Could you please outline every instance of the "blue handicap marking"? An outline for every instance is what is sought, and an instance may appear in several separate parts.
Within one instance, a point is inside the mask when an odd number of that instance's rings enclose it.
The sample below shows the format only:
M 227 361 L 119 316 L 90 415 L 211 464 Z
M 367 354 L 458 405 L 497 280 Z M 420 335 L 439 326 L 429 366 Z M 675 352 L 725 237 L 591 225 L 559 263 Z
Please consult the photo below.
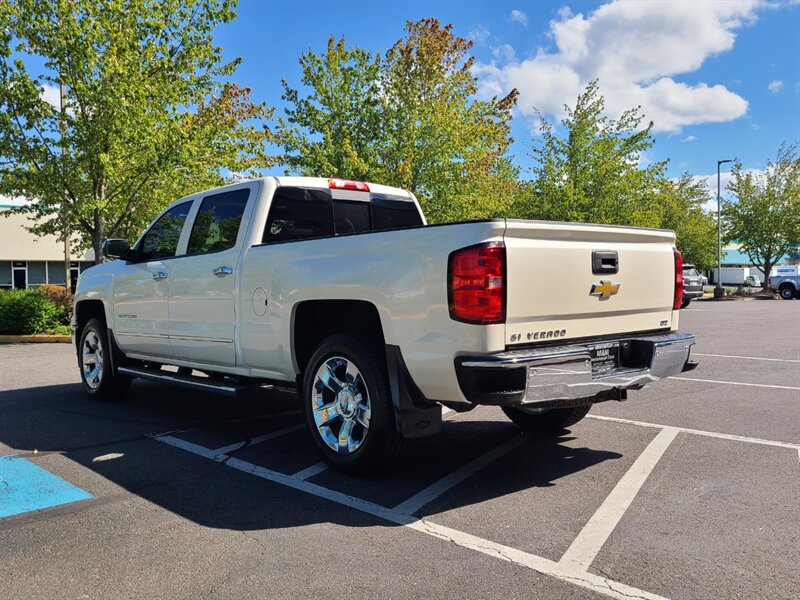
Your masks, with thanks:
M 12 455 L 0 457 L 0 518 L 45 508 L 92 498 L 92 495 L 25 459 Z

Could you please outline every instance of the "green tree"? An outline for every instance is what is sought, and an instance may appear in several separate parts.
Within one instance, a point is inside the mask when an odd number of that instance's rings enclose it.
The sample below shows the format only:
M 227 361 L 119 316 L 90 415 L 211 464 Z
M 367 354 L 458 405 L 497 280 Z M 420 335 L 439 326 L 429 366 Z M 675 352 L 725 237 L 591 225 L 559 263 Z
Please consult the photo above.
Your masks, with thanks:
M 27 209 L 36 220 L 30 229 L 39 234 L 79 233 L 82 247 L 92 246 L 97 258 L 103 237 L 130 237 L 142 228 L 165 204 L 185 194 L 232 179 L 233 174 L 252 174 L 271 163 L 266 148 L 273 135 L 256 121 L 271 117 L 268 106 L 250 101 L 249 90 L 230 81 L 241 59 L 223 63 L 221 49 L 213 44 L 214 28 L 235 18 L 235 0 L 113 0 L 105 3 L 88 0 L 3 0 L 0 9 L 0 193 L 28 197 L 36 202 Z M 66 86 L 66 110 L 61 112 L 42 99 L 43 87 Z M 44 62 L 42 74 L 32 74 L 25 65 L 30 56 Z
M 717 255 L 716 220 L 703 209 L 708 199 L 708 191 L 703 183 L 684 173 L 678 180 L 664 179 L 659 183 L 657 203 L 660 214 L 658 227 L 674 230 L 676 234 L 676 246 L 682 253 L 684 262 L 696 265 L 699 270 L 708 270 L 716 265 Z
M 540 135 L 530 154 L 535 163 L 531 170 L 532 180 L 522 183 L 522 190 L 510 211 L 513 217 L 575 222 L 601 223 L 666 228 L 676 231 L 677 245 L 687 262 L 695 264 L 701 269 L 711 268 L 715 261 L 716 246 L 715 221 L 702 210 L 708 198 L 706 188 L 687 173 L 675 181 L 666 177 L 667 160 L 647 164 L 643 159 L 644 153 L 653 147 L 652 122 L 646 124 L 639 108 L 627 109 L 617 120 L 605 116 L 605 101 L 595 80 L 578 97 L 574 107 L 565 106 L 566 115 L 558 128 L 539 114 Z
M 286 119 L 281 119 L 278 133 L 286 150 L 285 163 L 300 174 L 332 176 L 377 181 L 411 190 L 420 200 L 431 223 L 501 214 L 507 207 L 516 188 L 517 173 L 508 156 L 511 112 L 517 97 L 516 89 L 503 99 L 477 100 L 477 82 L 471 71 L 473 60 L 469 53 L 473 43 L 452 33 L 452 25 L 442 26 L 436 18 L 407 23 L 405 35 L 382 56 L 357 48 L 347 48 L 344 40 L 329 39 L 326 53 L 319 55 L 309 52 L 301 57 L 302 83 L 309 91 L 305 96 L 284 81 L 284 98 L 287 102 Z
M 800 245 L 800 159 L 797 154 L 797 145 L 784 145 L 780 147 L 774 160 L 768 161 L 764 170 L 759 172 L 745 171 L 739 160 L 734 164 L 732 179 L 727 188 L 736 198 L 723 207 L 724 238 L 727 244 L 735 241 L 762 273 L 765 289 L 771 268 L 785 256 L 796 251 Z
M 604 116 L 605 102 L 594 80 L 578 97 L 574 108 L 565 105 L 566 116 L 561 122 L 562 136 L 556 127 L 539 114 L 540 138 L 533 147 L 531 157 L 537 162 L 531 171 L 533 178 L 511 210 L 515 217 L 577 222 L 584 222 L 646 226 L 658 226 L 661 215 L 658 205 L 659 188 L 665 177 L 666 161 L 642 165 L 642 154 L 655 144 L 651 134 L 652 122 L 642 128 L 644 118 L 638 108 L 626 111 L 617 120 Z

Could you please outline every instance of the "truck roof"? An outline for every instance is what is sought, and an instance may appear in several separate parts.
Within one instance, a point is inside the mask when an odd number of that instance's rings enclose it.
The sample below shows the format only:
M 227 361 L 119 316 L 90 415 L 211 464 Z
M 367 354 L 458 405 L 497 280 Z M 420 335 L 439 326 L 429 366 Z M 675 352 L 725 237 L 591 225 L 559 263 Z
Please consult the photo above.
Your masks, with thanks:
M 330 178 L 324 177 L 281 176 L 275 177 L 274 178 L 279 186 L 294 187 L 307 187 L 328 188 Z M 369 182 L 365 182 L 369 187 L 370 191 L 375 193 L 393 195 L 408 198 L 412 197 L 411 193 L 406 190 L 400 188 Z

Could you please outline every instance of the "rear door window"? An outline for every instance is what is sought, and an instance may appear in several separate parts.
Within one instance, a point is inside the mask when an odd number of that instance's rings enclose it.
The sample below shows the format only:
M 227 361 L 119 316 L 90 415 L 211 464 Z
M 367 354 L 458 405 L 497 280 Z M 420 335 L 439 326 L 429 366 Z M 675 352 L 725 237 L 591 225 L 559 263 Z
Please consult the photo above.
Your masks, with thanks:
M 330 236 L 334 235 L 334 225 L 332 203 L 330 195 L 327 190 L 320 190 L 300 188 L 285 187 L 276 189 L 272 202 L 266 227 L 262 237 L 262 243 L 269 243 Z
M 229 249 L 235 246 L 243 215 L 249 196 L 249 189 L 241 189 L 212 195 L 204 198 L 193 224 L 186 254 L 192 255 L 217 252 Z

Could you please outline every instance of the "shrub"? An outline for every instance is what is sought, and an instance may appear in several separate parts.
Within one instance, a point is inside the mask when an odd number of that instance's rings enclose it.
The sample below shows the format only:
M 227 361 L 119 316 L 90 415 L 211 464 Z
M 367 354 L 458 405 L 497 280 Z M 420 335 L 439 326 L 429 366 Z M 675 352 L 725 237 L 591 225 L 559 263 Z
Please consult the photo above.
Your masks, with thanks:
M 0 334 L 33 334 L 55 329 L 59 326 L 58 317 L 58 308 L 55 303 L 42 293 L 37 290 L 10 290 L 0 292 Z
M 73 294 L 68 292 L 64 286 L 44 284 L 38 290 L 53 302 L 58 309 L 57 320 L 62 325 L 69 325 L 71 319 L 73 307 Z

